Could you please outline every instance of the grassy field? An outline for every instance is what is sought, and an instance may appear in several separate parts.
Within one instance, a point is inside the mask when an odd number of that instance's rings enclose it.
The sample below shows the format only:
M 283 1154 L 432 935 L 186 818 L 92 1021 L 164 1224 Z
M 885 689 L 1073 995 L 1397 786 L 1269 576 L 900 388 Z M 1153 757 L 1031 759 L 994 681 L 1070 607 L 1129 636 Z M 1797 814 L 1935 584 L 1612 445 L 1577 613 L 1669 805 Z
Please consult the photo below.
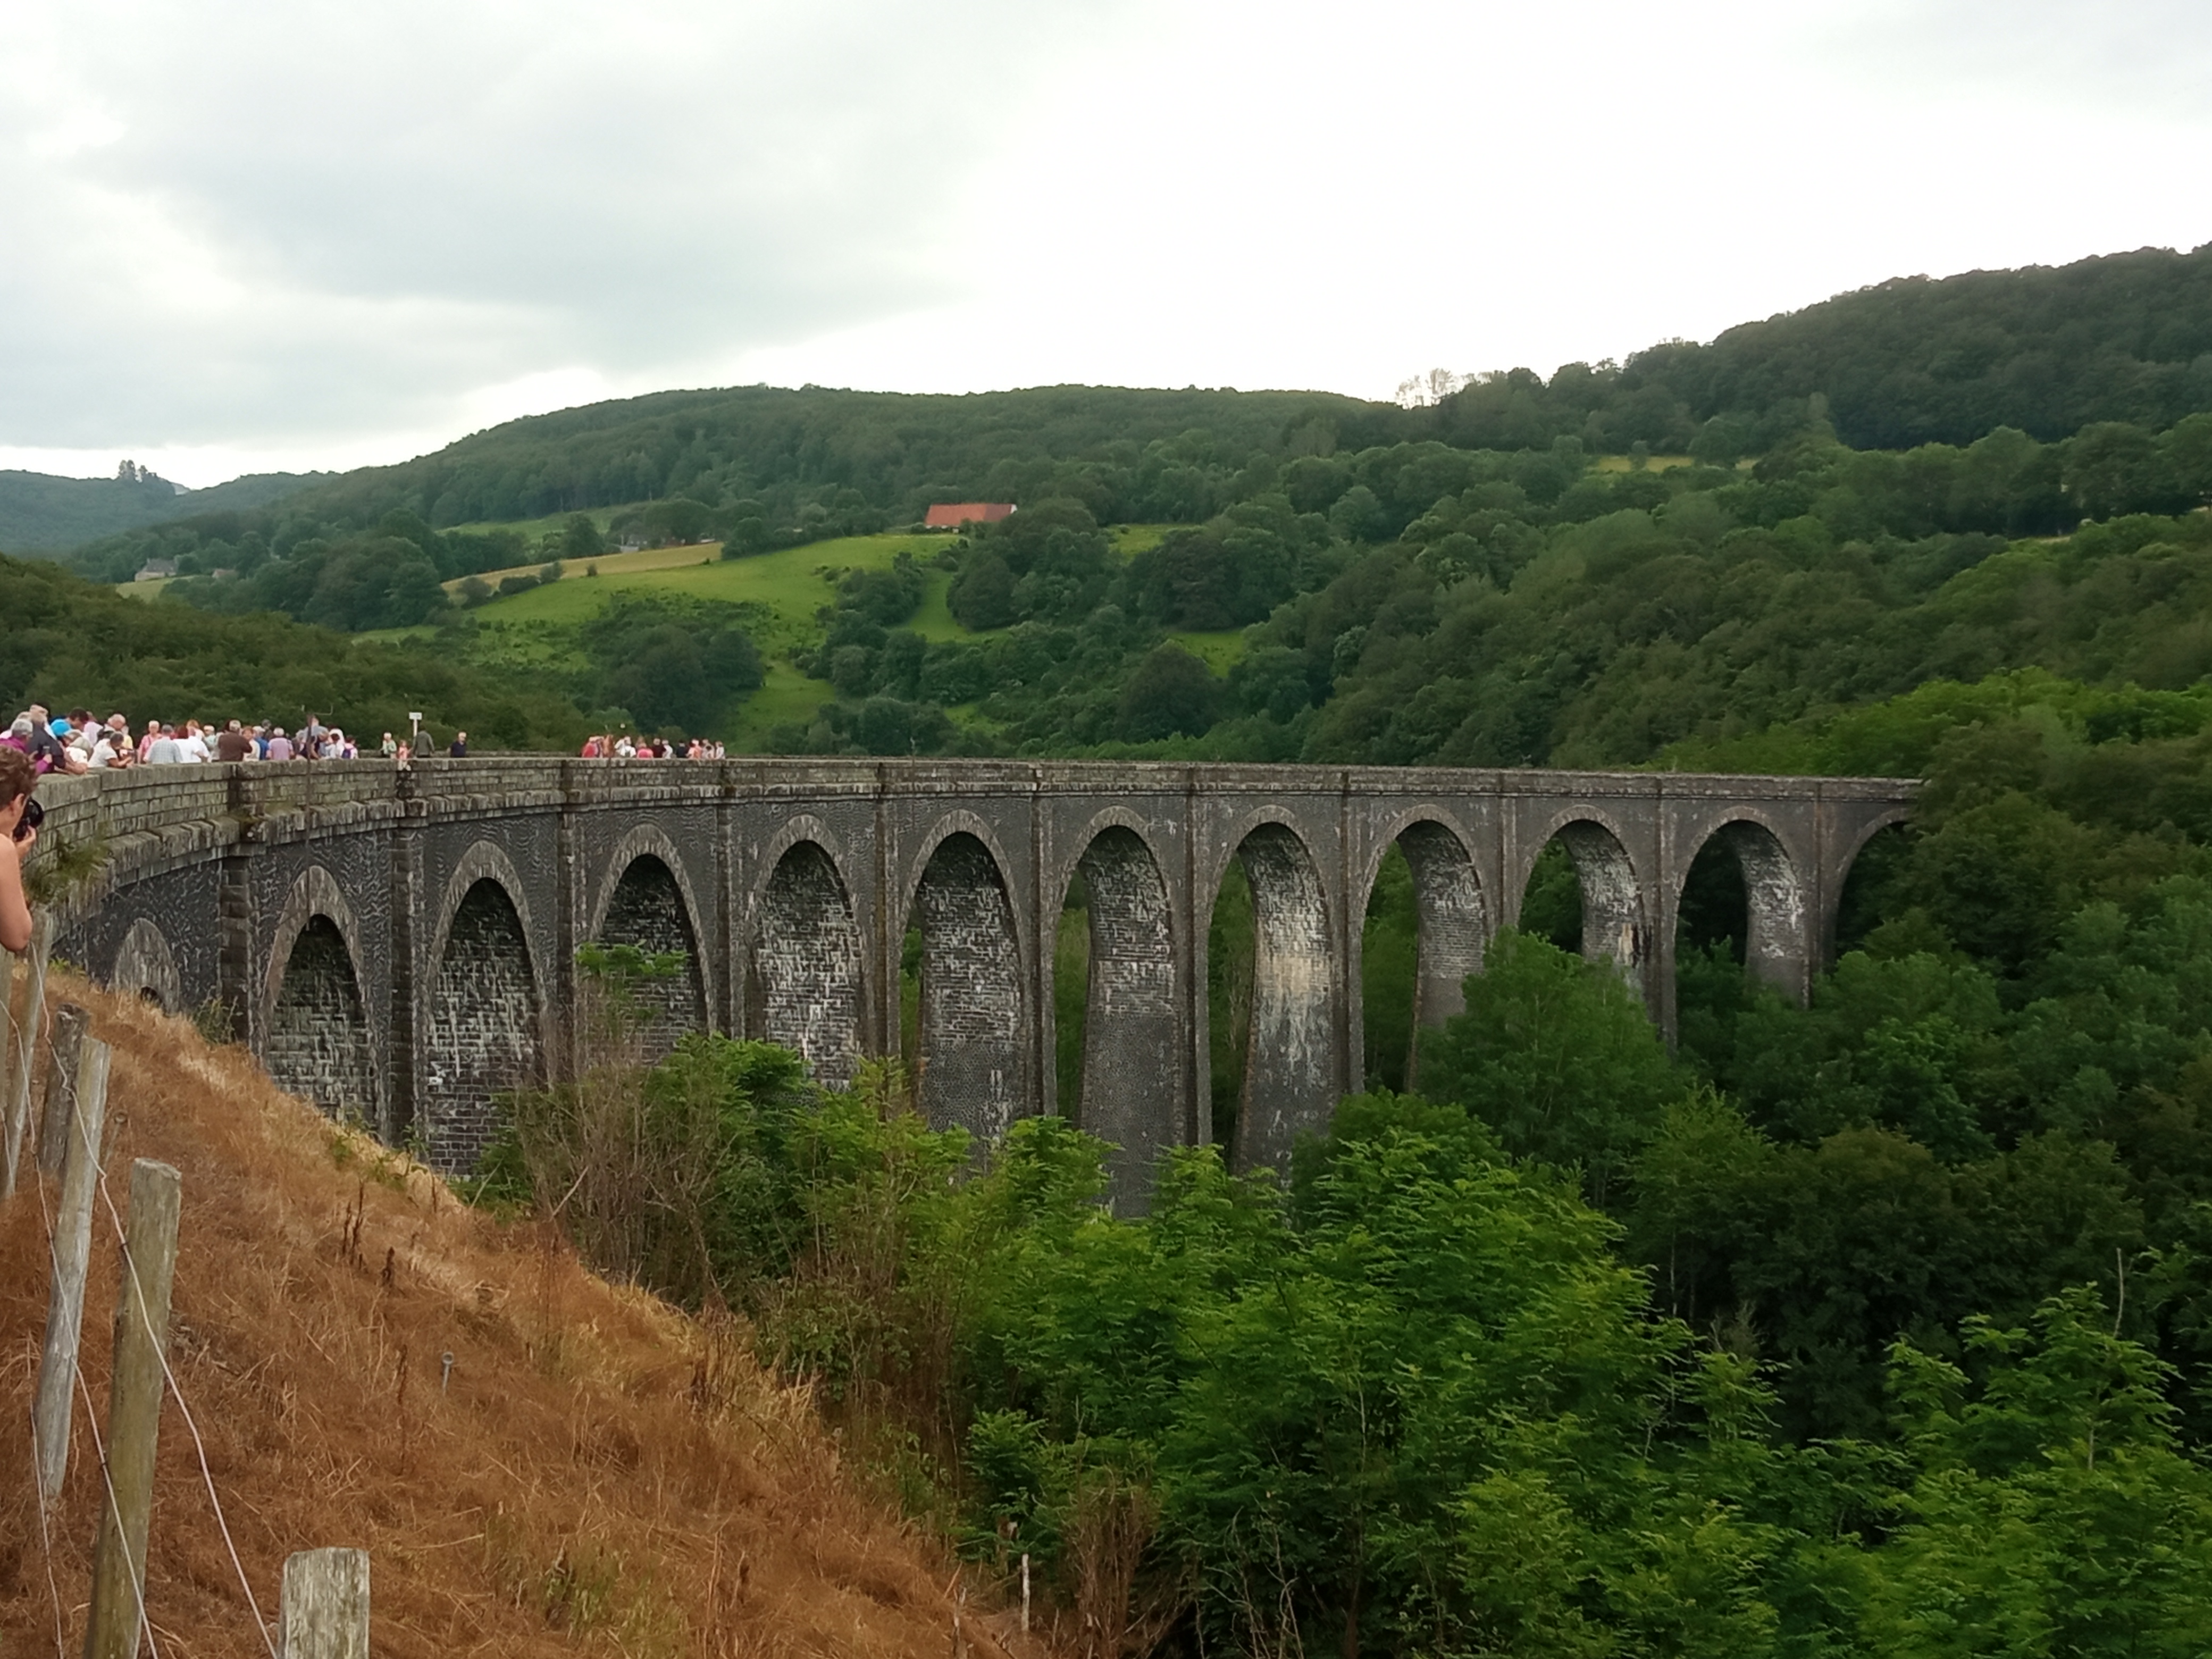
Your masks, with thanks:
M 720 559 L 720 544 L 678 545 L 603 555 L 590 561 L 563 561 L 563 579 L 585 576 L 593 566 L 604 575 L 638 574 L 677 568 Z M 544 561 L 484 572 L 477 578 L 495 587 L 505 576 L 537 574 L 544 566 Z M 462 576 L 442 584 L 448 593 L 457 590 L 471 578 Z
M 452 533 L 482 534 L 495 531 L 514 531 L 532 540 L 562 530 L 573 514 L 561 513 L 528 520 L 474 522 L 450 526 Z M 647 501 L 582 510 L 603 533 L 617 516 L 648 507 Z
M 487 603 L 475 612 L 483 623 L 551 621 L 576 623 L 596 613 L 610 592 L 646 587 L 765 608 L 782 628 L 811 635 L 816 611 L 834 599 L 836 582 L 849 570 L 889 568 L 899 551 L 910 550 L 924 559 L 947 544 L 939 537 L 887 535 L 833 540 L 726 562 L 717 544 L 605 556 L 595 561 L 568 564 L 559 582 Z
M 960 627 L 946 605 L 951 574 L 930 566 L 952 543 L 944 535 L 886 534 L 837 539 L 725 562 L 718 544 L 678 546 L 565 562 L 560 580 L 486 602 L 471 612 L 479 627 L 474 659 L 486 667 L 563 667 L 573 659 L 573 629 L 597 613 L 613 593 L 634 590 L 670 592 L 750 606 L 756 619 L 749 625 L 768 665 L 765 683 L 734 715 L 721 736 L 735 749 L 757 747 L 777 724 L 808 724 L 833 692 L 792 666 L 791 654 L 819 639 L 818 610 L 833 600 L 837 583 L 848 571 L 889 568 L 901 551 L 911 551 L 930 573 L 922 604 L 907 626 L 934 642 L 989 638 Z M 1243 653 L 1240 631 L 1174 635 L 1218 673 L 1225 672 Z M 1115 526 L 1109 531 L 1124 558 L 1158 544 L 1175 525 Z M 423 627 L 362 635 L 383 640 L 430 637 L 434 630 Z M 537 565 L 483 574 L 493 586 L 507 574 L 536 574 Z
M 1188 631 L 1170 634 L 1169 637 L 1202 659 L 1216 675 L 1224 674 L 1243 654 L 1244 641 L 1243 629 L 1204 632 Z

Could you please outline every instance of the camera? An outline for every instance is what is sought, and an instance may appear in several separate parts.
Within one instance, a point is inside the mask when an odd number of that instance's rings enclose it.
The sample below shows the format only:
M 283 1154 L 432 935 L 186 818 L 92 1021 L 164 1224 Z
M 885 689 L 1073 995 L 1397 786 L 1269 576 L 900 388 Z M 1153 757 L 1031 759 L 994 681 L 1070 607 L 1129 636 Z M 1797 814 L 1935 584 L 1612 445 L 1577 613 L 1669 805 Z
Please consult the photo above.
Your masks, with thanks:
M 27 839 L 42 825 L 45 814 L 42 805 L 33 798 L 26 798 L 21 816 L 13 832 L 13 840 L 20 842 Z

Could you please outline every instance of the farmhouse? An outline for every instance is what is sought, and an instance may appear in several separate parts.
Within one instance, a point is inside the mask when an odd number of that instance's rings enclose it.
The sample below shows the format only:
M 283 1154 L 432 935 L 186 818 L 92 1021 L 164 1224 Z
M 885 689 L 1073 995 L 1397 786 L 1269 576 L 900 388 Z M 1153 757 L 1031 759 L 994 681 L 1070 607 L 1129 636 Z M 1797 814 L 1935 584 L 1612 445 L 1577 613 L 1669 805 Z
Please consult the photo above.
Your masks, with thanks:
M 142 581 L 173 578 L 177 574 L 177 562 L 171 559 L 149 559 L 135 573 L 134 580 Z
M 1016 510 L 1015 505 L 1008 503 L 968 502 L 935 504 L 928 508 L 924 521 L 925 527 L 931 529 L 956 529 L 969 522 L 995 523 L 1012 515 Z

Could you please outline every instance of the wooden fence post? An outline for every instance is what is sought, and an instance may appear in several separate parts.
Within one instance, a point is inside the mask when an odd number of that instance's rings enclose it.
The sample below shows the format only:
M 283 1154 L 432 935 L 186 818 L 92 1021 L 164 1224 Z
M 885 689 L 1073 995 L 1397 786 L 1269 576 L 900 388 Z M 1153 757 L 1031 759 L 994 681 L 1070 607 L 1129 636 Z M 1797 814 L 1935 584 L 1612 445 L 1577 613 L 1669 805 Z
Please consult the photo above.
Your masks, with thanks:
M 133 1164 L 128 1223 L 117 1293 L 115 1347 L 109 1403 L 106 1474 L 108 1489 L 94 1555 L 85 1659 L 134 1659 L 140 1639 L 156 1439 L 164 1388 L 164 1364 L 180 1209 L 180 1175 L 168 1164 L 141 1158 Z
M 13 1195 L 17 1184 L 19 1159 L 27 1115 L 37 1037 L 44 1016 L 44 983 L 53 930 L 52 912 L 40 908 L 34 914 L 33 935 L 24 957 L 23 970 L 12 982 L 4 1066 L 0 1068 L 0 1200 Z
M 107 1045 L 97 1040 L 85 1040 L 67 1093 L 58 1090 L 48 1106 L 49 1121 L 66 1112 L 70 1133 L 62 1159 L 63 1179 L 53 1232 L 50 1306 L 33 1412 L 40 1503 L 52 1506 L 65 1476 L 82 1332 L 82 1320 L 110 1056 Z
M 368 1659 L 369 1650 L 370 1559 L 367 1550 L 333 1547 L 295 1553 L 288 1558 L 283 1570 L 278 1649 L 279 1659 Z
M 44 1093 L 44 1104 L 38 1142 L 37 1164 L 41 1173 L 54 1174 L 64 1167 L 78 1081 L 80 1058 L 91 1021 L 89 1012 L 78 1004 L 64 1002 L 57 1012 Z

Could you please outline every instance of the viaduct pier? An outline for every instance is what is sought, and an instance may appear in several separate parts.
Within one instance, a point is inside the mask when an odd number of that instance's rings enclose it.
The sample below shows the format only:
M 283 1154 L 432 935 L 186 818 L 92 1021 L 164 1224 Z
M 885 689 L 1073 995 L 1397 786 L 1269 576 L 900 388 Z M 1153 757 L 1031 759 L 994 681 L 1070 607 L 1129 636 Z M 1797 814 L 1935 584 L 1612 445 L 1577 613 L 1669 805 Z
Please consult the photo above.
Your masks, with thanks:
M 517 757 L 171 767 L 45 781 L 41 858 L 97 845 L 100 867 L 58 900 L 57 955 L 177 1012 L 210 1006 L 284 1086 L 462 1171 L 495 1133 L 498 1094 L 566 1065 L 580 946 L 596 940 L 684 952 L 684 975 L 657 992 L 659 1024 L 771 1039 L 802 1051 L 824 1080 L 846 1081 L 861 1058 L 900 1049 L 902 953 L 911 928 L 920 935 L 920 1104 L 933 1121 L 993 1135 L 1019 1116 L 1057 1110 L 1053 972 L 1057 925 L 1073 879 L 1087 890 L 1091 957 L 1079 1121 L 1119 1148 L 1116 1190 L 1137 1201 L 1160 1148 L 1211 1139 L 1206 940 L 1229 861 L 1240 860 L 1253 896 L 1255 954 L 1247 1081 L 1230 1156 L 1242 1168 L 1277 1163 L 1362 1079 L 1361 924 L 1378 867 L 1394 845 L 1411 865 L 1419 917 L 1416 1018 L 1432 1026 L 1456 1012 L 1492 930 L 1514 923 L 1536 857 L 1556 837 L 1574 857 L 1583 893 L 1583 952 L 1612 959 L 1671 1030 L 1676 915 L 1691 862 L 1717 836 L 1744 874 L 1751 969 L 1800 998 L 1830 951 L 1845 875 L 1870 836 L 1909 812 L 1914 786 L 1900 781 L 1623 773 L 978 761 L 629 762 Z

